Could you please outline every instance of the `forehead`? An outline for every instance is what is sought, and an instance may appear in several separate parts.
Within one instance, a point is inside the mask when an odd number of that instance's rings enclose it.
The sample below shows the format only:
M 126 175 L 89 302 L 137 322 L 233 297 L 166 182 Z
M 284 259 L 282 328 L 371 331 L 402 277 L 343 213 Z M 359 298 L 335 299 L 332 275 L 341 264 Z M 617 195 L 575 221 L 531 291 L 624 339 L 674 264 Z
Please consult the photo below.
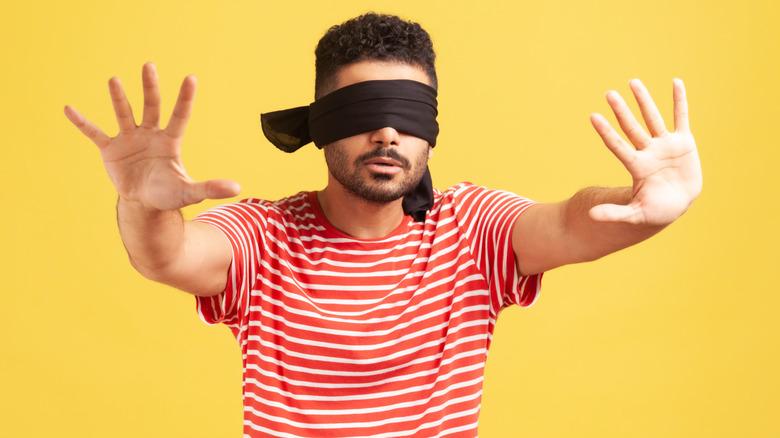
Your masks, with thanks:
M 372 80 L 383 80 L 404 79 L 418 81 L 427 85 L 431 85 L 430 81 L 425 71 L 421 67 L 395 62 L 369 61 L 361 61 L 346 66 L 340 69 L 337 75 L 337 80 L 336 89 L 357 83 Z

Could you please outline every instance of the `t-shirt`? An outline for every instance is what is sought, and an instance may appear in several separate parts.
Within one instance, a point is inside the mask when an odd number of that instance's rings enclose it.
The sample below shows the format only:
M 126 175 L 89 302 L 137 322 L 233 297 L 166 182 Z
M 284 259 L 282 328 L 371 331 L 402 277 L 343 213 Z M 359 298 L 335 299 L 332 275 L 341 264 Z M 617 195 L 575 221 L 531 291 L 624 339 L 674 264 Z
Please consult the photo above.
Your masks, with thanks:
M 321 211 L 314 192 L 305 192 L 274 202 L 251 199 L 209 210 L 196 219 L 216 225 L 229 239 L 234 253 L 225 292 L 215 296 L 197 299 L 198 313 L 207 324 L 227 324 L 241 346 L 243 356 L 244 436 L 303 437 L 389 437 L 476 436 L 485 362 L 498 314 L 511 303 L 529 307 L 537 298 L 542 275 L 518 276 L 510 237 L 516 218 L 533 203 L 516 195 L 463 183 L 442 192 L 435 191 L 435 203 L 422 224 L 407 216 L 397 228 L 385 238 L 370 240 L 355 239 L 333 228 Z

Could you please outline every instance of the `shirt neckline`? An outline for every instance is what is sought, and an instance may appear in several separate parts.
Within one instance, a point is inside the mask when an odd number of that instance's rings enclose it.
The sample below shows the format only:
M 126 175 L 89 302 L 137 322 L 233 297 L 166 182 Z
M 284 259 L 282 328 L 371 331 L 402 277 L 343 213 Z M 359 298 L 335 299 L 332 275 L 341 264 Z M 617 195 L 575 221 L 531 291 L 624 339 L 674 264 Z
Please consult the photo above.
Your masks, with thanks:
M 317 198 L 315 190 L 308 192 L 308 200 L 317 221 L 325 228 L 327 232 L 337 237 L 351 240 L 357 242 L 371 242 L 375 243 L 384 241 L 405 232 L 410 228 L 410 223 L 414 219 L 410 216 L 405 214 L 400 224 L 393 231 L 382 237 L 374 239 L 362 239 L 351 236 L 343 232 L 337 228 L 328 220 L 321 207 Z

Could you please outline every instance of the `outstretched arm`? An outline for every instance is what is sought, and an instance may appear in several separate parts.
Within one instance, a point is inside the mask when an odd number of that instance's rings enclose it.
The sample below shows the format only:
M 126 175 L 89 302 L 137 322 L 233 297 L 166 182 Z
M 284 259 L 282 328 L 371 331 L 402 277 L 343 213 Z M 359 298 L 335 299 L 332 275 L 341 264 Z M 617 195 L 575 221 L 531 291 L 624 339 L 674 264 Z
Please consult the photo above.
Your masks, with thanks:
M 624 188 L 590 188 L 579 192 L 567 201 L 555 204 L 540 204 L 530 208 L 516 222 L 513 233 L 513 246 L 519 270 L 524 275 L 539 273 L 562 265 L 594 260 L 637 243 L 659 232 L 683 214 L 701 191 L 702 183 L 701 167 L 694 139 L 689 129 L 687 102 L 684 86 L 681 80 L 675 78 L 673 90 L 675 131 L 668 132 L 661 116 L 644 85 L 636 79 L 629 82 L 650 134 L 646 133 L 618 93 L 614 91 L 607 92 L 607 100 L 630 144 L 626 142 L 601 114 L 592 114 L 591 122 L 605 144 L 621 162 L 632 176 L 633 186 Z
M 181 160 L 181 145 L 184 132 L 191 113 L 196 86 L 195 77 L 189 76 L 184 79 L 170 121 L 164 129 L 160 128 L 160 95 L 156 70 L 152 63 L 143 66 L 144 111 L 141 124 L 137 125 L 120 81 L 115 77 L 109 81 L 109 89 L 120 132 L 116 137 L 110 137 L 72 107 L 65 106 L 65 115 L 79 130 L 97 145 L 109 176 L 119 195 L 117 210 L 120 233 L 133 266 L 144 276 L 197 295 L 211 295 L 221 292 L 225 287 L 227 271 L 232 260 L 230 244 L 221 233 L 211 225 L 183 220 L 178 209 L 208 199 L 221 199 L 237 195 L 241 191 L 237 183 L 227 180 L 194 181 L 186 173 Z

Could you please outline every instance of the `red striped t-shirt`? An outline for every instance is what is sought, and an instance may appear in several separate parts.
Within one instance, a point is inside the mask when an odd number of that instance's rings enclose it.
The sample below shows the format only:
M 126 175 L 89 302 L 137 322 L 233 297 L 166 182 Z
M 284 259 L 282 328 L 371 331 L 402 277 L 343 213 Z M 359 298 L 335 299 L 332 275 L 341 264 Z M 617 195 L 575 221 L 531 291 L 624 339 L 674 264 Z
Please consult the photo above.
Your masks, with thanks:
M 510 237 L 515 220 L 532 202 L 513 194 L 464 183 L 435 194 L 435 203 L 424 224 L 406 216 L 402 224 L 386 238 L 371 240 L 354 239 L 338 231 L 325 218 L 312 191 L 274 202 L 251 199 L 209 210 L 196 219 L 216 225 L 229 238 L 234 255 L 225 293 L 197 300 L 199 316 L 208 324 L 225 323 L 235 335 L 243 352 L 244 436 L 303 437 L 476 437 L 484 366 L 496 319 L 501 309 L 511 304 L 531 305 L 538 295 L 541 275 L 518 277 Z

